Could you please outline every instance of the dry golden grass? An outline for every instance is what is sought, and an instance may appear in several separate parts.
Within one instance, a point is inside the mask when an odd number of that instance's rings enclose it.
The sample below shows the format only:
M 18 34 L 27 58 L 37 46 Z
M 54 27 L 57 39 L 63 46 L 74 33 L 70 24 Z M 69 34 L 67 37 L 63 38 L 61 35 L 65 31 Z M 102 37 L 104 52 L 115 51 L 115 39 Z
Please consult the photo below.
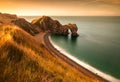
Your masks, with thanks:
M 3 25 L 5 26 L 0 26 L 0 82 L 99 82 L 95 79 L 93 79 L 88 77 L 72 68 L 68 65 L 60 60 L 57 59 L 52 56 L 47 50 L 44 46 L 44 45 L 37 42 L 34 38 L 34 37 L 29 34 L 21 29 L 14 25 Z

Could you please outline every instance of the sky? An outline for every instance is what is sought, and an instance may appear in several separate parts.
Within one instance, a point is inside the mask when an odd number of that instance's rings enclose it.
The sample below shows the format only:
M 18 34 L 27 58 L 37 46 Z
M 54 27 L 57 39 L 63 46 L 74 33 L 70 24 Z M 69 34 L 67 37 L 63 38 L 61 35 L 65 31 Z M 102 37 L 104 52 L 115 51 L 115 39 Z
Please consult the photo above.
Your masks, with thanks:
M 120 0 L 0 0 L 0 11 L 1 13 L 5 13 L 16 14 L 20 16 L 39 16 L 43 15 L 54 16 L 120 16 Z

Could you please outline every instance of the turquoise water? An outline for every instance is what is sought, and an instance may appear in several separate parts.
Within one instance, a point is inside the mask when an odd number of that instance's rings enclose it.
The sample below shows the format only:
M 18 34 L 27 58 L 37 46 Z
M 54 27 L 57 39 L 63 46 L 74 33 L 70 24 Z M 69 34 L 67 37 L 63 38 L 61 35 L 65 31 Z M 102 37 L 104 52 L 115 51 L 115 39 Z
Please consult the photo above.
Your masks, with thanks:
M 61 24 L 65 24 L 70 22 L 72 23 L 76 23 L 79 29 L 78 33 L 79 33 L 80 36 L 77 38 L 71 38 L 70 36 L 66 37 L 64 36 L 52 35 L 51 38 L 54 43 L 64 50 L 77 58 L 90 65 L 98 69 L 119 79 L 120 79 L 120 17 L 52 17 L 59 20 L 61 20 L 59 21 L 63 23 Z
M 71 23 L 76 23 L 79 29 L 78 32 L 80 36 L 77 38 L 71 38 L 69 35 L 68 37 L 57 35 L 51 35 L 52 42 L 57 45 L 64 50 L 80 60 L 96 68 L 101 71 L 113 76 L 119 79 L 120 79 L 120 17 L 79 17 L 75 16 L 77 17 L 51 17 L 58 20 L 63 24 L 66 24 L 70 22 Z M 25 18 L 29 21 L 33 20 L 35 18 L 39 18 L 37 17 L 23 17 Z

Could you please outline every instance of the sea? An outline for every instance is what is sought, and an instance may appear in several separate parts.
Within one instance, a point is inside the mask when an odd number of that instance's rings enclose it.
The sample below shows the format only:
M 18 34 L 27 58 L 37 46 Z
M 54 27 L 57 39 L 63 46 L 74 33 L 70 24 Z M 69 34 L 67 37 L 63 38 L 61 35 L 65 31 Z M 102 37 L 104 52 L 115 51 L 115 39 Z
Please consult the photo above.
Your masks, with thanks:
M 68 36 L 56 35 L 53 34 L 49 37 L 52 44 L 62 53 L 63 53 L 70 58 L 87 69 L 100 76 L 112 82 L 120 82 L 120 16 L 52 16 L 53 19 L 58 20 L 62 24 L 74 23 L 77 24 L 79 37 L 75 38 L 71 37 L 70 33 Z M 42 16 L 24 16 L 25 19 L 30 22 L 34 19 L 41 17 Z

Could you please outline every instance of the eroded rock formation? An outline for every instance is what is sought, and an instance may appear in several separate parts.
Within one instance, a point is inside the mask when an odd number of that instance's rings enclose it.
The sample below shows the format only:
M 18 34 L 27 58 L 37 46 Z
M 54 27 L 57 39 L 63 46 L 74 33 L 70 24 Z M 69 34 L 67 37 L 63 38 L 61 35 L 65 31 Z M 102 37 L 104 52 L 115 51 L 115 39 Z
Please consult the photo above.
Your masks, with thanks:
M 19 18 L 15 20 L 13 20 L 10 22 L 18 26 L 26 31 L 32 35 L 34 35 L 40 32 L 35 29 L 36 27 L 30 23 L 28 22 L 23 18 Z
M 8 14 L 4 13 L 0 13 L 0 22 L 1 24 L 5 24 L 8 23 L 6 24 L 11 23 L 12 20 L 16 20 L 17 18 L 17 16 L 15 15 Z
M 0 13 L 0 25 L 7 24 L 13 24 L 20 27 L 21 28 L 29 33 L 29 34 L 34 35 L 40 32 L 36 30 L 35 26 L 28 22 L 23 18 L 19 18 L 15 15 L 8 14 Z
M 74 36 L 78 36 L 77 32 L 78 30 L 77 25 L 76 24 L 72 24 L 70 23 L 66 26 L 68 26 L 72 34 L 70 35 Z
M 59 21 L 55 20 L 54 20 L 51 18 L 47 16 L 44 16 L 38 19 L 36 19 L 31 22 L 32 24 L 37 26 L 44 31 L 45 31 L 49 30 L 51 33 L 56 34 L 68 35 L 69 33 L 69 29 L 71 31 L 71 35 L 74 36 L 78 36 L 77 32 L 78 28 L 77 28 L 76 24 L 72 24 L 70 23 L 67 25 L 62 25 Z
M 18 26 L 32 35 L 34 35 L 40 32 L 41 31 L 49 31 L 54 34 L 68 35 L 69 33 L 69 29 L 71 32 L 71 36 L 78 36 L 77 32 L 78 28 L 77 28 L 76 24 L 72 24 L 70 23 L 66 25 L 62 25 L 59 21 L 55 20 L 54 20 L 50 17 L 46 16 L 42 16 L 41 18 L 33 20 L 31 23 L 27 22 L 24 18 L 19 18 L 15 15 L 8 14 L 4 14 L 0 13 L 0 25 L 7 24 L 13 24 Z
M 17 19 L 17 16 L 14 14 L 1 13 L 0 14 L 0 19 Z

